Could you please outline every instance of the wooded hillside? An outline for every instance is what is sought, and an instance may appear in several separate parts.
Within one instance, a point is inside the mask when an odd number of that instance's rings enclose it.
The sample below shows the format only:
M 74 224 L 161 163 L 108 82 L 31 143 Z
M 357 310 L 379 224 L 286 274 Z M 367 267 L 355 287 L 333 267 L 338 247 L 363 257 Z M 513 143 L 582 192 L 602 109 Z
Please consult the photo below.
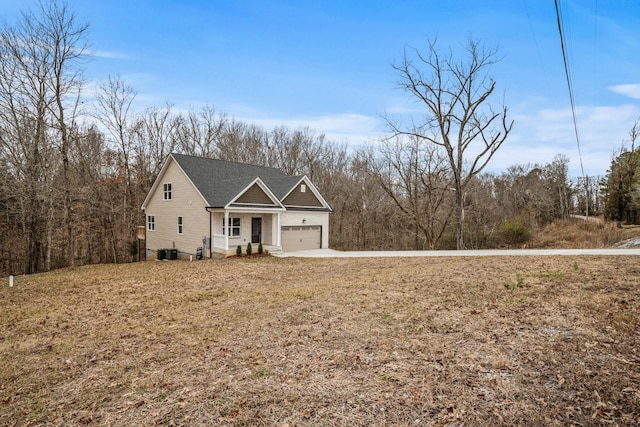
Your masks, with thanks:
M 330 230 L 330 246 L 338 249 L 439 249 L 456 247 L 457 217 L 461 218 L 464 231 L 463 247 L 480 248 L 522 244 L 534 229 L 576 211 L 599 212 L 598 179 L 573 182 L 567 174 L 569 159 L 560 155 L 543 165 L 518 164 L 499 174 L 467 174 L 462 187 L 459 175 L 468 172 L 462 162 L 453 169 L 447 159 L 448 146 L 405 132 L 391 132 L 365 147 L 330 141 L 313 129 L 277 127 L 271 130 L 232 118 L 210 106 L 186 112 L 164 105 L 136 111 L 136 90 L 117 76 L 95 85 L 98 89 L 90 94 L 83 76 L 86 53 L 88 23 L 80 23 L 72 11 L 55 2 L 43 2 L 40 10 L 25 13 L 17 24 L 0 28 L 0 275 L 29 273 L 82 264 L 130 262 L 137 259 L 136 226 L 145 224 L 140 206 L 168 154 L 174 152 L 277 167 L 289 174 L 306 174 L 314 182 L 333 209 Z

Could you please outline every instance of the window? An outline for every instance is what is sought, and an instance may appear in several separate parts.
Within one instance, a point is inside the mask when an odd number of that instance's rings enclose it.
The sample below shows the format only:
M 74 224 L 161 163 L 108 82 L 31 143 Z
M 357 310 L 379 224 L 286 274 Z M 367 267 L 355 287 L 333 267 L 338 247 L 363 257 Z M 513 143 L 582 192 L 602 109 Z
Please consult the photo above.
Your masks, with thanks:
M 305 184 L 301 184 L 301 187 L 300 188 L 302 193 L 305 193 L 306 191 L 306 186 Z
M 183 234 L 183 216 L 178 216 L 177 219 L 177 233 L 179 234 Z
M 155 229 L 155 216 L 150 216 L 147 216 L 147 230 L 152 231 L 156 230 Z
M 231 237 L 239 237 L 240 235 L 240 218 L 228 218 L 227 229 L 227 235 Z M 224 230 L 223 228 L 223 232 L 224 234 Z
M 172 184 L 170 183 L 165 183 L 163 186 L 163 199 L 166 200 L 171 200 L 172 198 Z

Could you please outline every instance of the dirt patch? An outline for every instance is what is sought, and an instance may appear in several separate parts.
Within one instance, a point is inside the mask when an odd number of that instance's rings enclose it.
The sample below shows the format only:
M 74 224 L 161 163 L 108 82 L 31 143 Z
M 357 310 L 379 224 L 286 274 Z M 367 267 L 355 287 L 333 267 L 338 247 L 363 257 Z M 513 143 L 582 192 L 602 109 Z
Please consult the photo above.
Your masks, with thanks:
M 13 288 L 3 285 L 0 291 L 0 425 L 214 425 L 338 426 L 495 425 L 637 425 L 640 421 L 640 268 L 635 257 L 582 257 L 321 259 L 271 258 L 264 257 L 191 262 L 179 261 L 97 266 L 18 278 Z

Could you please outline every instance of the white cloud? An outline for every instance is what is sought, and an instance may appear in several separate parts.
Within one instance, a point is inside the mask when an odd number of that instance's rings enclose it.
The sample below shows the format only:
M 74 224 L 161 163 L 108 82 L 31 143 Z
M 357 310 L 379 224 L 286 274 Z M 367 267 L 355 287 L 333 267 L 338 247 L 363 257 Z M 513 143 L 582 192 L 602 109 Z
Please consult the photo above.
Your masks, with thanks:
M 134 59 L 130 55 L 120 52 L 111 51 L 97 50 L 92 50 L 87 54 L 94 57 L 108 59 L 114 59 L 127 60 Z
M 416 103 L 411 104 L 398 102 L 390 106 L 386 109 L 386 114 L 397 115 L 416 114 L 420 114 L 424 113 L 424 106 Z
M 571 109 L 544 109 L 528 113 L 520 112 L 514 116 L 516 123 L 508 140 L 497 154 L 491 166 L 496 169 L 503 169 L 516 163 L 549 163 L 556 154 L 564 154 L 570 158 L 570 175 L 575 176 L 581 175 L 580 156 L 586 175 L 604 175 L 609 166 L 612 154 L 628 141 L 628 135 L 633 123 L 640 114 L 640 106 L 626 104 L 615 106 L 581 107 L 576 110 L 578 131 L 580 142 L 580 155 L 578 150 Z
M 634 99 L 640 99 L 640 84 L 624 84 L 620 85 L 610 86 L 609 89 L 614 92 Z
M 286 118 L 258 117 L 242 117 L 234 116 L 240 120 L 262 126 L 267 129 L 272 129 L 278 126 L 285 126 L 293 129 L 303 127 L 307 127 L 319 133 L 324 133 L 327 140 L 340 143 L 347 142 L 352 145 L 357 145 L 369 142 L 379 138 L 382 133 L 381 122 L 379 118 L 361 114 L 349 113 L 335 114 L 315 116 Z

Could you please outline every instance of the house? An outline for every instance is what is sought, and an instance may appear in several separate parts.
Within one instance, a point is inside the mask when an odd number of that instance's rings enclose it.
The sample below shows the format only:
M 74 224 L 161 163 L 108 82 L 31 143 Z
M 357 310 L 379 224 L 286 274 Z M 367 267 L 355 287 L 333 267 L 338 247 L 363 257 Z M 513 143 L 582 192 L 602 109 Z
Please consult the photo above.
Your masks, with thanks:
M 262 243 L 264 248 L 272 253 L 328 247 L 330 207 L 307 176 L 288 176 L 279 169 L 173 153 L 169 155 L 142 205 L 146 220 L 146 239 L 147 255 L 159 249 L 175 249 L 180 256 L 196 255 L 199 247 L 203 248 L 203 255 L 210 258 L 216 253 L 227 255 L 235 254 L 237 246 L 241 245 L 243 252 L 250 241 L 257 251 L 257 244 Z

